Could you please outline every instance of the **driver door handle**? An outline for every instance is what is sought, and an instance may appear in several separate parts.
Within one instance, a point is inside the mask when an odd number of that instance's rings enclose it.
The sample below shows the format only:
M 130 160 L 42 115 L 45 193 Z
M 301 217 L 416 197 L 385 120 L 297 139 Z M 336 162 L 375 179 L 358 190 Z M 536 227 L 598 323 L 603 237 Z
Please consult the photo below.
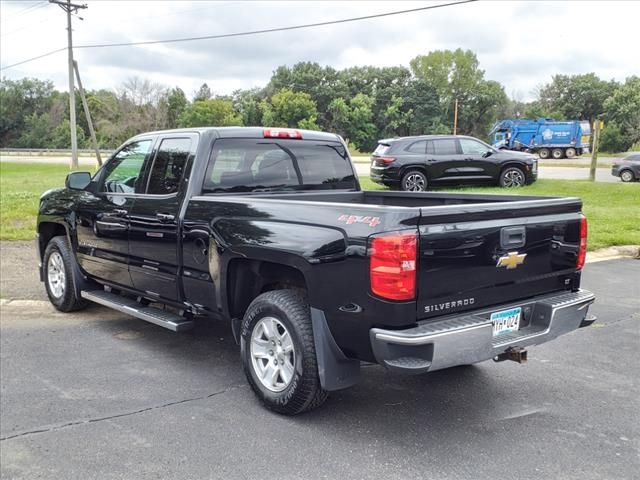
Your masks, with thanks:
M 163 222 L 169 222 L 174 220 L 175 218 L 175 216 L 170 214 L 158 213 L 157 212 L 156 217 L 157 219 Z
M 123 209 L 114 209 L 113 211 L 113 215 L 115 216 L 122 217 L 126 216 L 128 213 L 128 211 Z

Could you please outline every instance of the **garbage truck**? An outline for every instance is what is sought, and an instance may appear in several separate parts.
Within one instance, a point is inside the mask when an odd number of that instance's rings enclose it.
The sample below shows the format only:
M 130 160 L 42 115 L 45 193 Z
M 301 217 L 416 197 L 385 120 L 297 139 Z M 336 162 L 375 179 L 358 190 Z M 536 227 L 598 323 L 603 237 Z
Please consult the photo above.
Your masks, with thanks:
M 552 159 L 573 158 L 584 153 L 588 153 L 591 135 L 591 130 L 589 122 L 576 120 L 566 121 L 557 121 L 547 118 L 533 119 L 506 119 L 498 121 L 491 130 L 490 135 L 494 148 L 537 153 L 541 159 L 554 158 Z

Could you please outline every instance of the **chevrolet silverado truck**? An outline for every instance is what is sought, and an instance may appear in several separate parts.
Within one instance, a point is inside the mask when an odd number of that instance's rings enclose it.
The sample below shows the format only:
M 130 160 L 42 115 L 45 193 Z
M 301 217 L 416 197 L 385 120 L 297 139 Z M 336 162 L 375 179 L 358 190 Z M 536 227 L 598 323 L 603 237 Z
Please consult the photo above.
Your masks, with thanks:
M 290 416 L 320 406 L 330 392 L 352 386 L 360 379 L 362 362 L 374 362 L 398 373 L 417 374 L 490 360 L 525 360 L 527 347 L 544 343 L 594 321 L 586 312 L 595 295 L 579 288 L 586 253 L 587 225 L 579 198 L 548 198 L 528 196 L 378 191 L 362 191 L 344 142 L 338 135 L 304 130 L 227 127 L 161 131 L 138 135 L 125 143 L 93 176 L 84 172 L 69 173 L 64 188 L 49 191 L 41 196 L 37 228 L 40 275 L 52 305 L 66 313 L 95 302 L 180 333 L 205 318 L 228 322 L 237 342 L 248 383 L 267 408 Z

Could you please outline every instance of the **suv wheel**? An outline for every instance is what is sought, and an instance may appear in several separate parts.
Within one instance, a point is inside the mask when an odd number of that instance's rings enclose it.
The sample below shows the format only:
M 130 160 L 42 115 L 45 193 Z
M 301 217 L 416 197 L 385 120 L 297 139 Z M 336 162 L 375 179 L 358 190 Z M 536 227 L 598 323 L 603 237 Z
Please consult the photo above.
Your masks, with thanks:
M 525 185 L 525 175 L 523 171 L 519 168 L 515 167 L 509 167 L 502 171 L 499 182 L 500 186 L 504 188 L 509 188 L 520 187 Z
M 250 305 L 244 315 L 241 334 L 241 353 L 245 374 L 250 385 L 262 403 L 268 408 L 282 414 L 293 415 L 314 409 L 322 405 L 328 396 L 328 392 L 322 389 L 319 378 L 309 306 L 304 293 L 297 290 L 274 290 L 259 295 Z
M 404 175 L 401 182 L 401 188 L 403 191 L 420 192 L 427 190 L 428 182 L 427 178 L 425 174 L 417 170 L 411 170 Z
M 50 301 L 56 309 L 65 312 L 69 312 L 81 309 L 88 305 L 87 301 L 76 296 L 75 284 L 82 280 L 77 278 L 78 270 L 75 259 L 68 244 L 66 237 L 58 236 L 50 240 L 45 250 L 43 261 L 45 272 L 45 286 Z
M 620 177 L 623 182 L 631 182 L 635 180 L 635 178 L 633 172 L 629 170 L 622 170 L 624 171 L 620 172 Z

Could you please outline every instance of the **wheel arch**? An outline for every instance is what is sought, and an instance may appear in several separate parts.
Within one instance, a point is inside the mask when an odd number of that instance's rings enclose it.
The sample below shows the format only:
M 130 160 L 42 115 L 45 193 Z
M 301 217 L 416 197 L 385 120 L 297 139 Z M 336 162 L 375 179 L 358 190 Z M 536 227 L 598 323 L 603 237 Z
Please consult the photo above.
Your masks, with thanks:
M 259 259 L 243 258 L 232 258 L 227 265 L 225 286 L 226 292 L 226 307 L 230 319 L 241 319 L 250 303 L 260 294 L 268 291 L 282 289 L 300 289 L 308 291 L 308 284 L 304 272 L 288 263 L 283 263 Z
M 43 221 L 38 224 L 37 229 L 38 254 L 40 263 L 42 262 L 46 248 L 51 239 L 57 236 L 65 236 L 71 246 L 71 239 L 68 226 L 64 222 L 50 221 Z

